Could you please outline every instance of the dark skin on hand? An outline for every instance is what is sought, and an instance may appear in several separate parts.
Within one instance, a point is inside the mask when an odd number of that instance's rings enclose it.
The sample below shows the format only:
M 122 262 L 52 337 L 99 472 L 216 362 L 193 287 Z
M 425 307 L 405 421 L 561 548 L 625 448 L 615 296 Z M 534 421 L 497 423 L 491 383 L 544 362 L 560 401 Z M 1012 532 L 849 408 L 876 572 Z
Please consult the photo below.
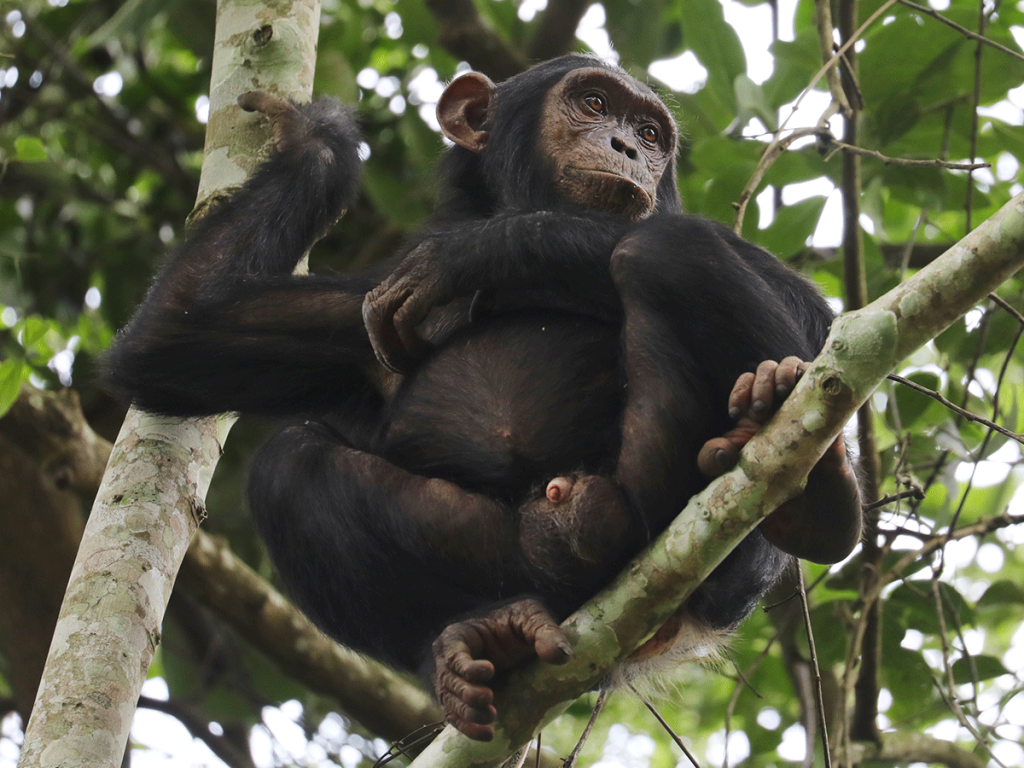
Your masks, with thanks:
M 558 623 L 610 581 L 711 479 L 735 465 L 740 449 L 770 418 L 824 342 L 832 316 L 815 287 L 762 250 L 715 223 L 682 214 L 675 180 L 676 124 L 656 93 L 623 72 L 589 57 L 568 55 L 497 85 L 473 72 L 452 82 L 437 105 L 442 130 L 454 144 L 441 161 L 441 200 L 434 215 L 394 258 L 352 275 L 292 276 L 294 265 L 358 197 L 360 136 L 351 112 L 328 98 L 300 106 L 268 94 L 247 94 L 239 100 L 274 132 L 276 152 L 233 197 L 196 225 L 170 259 L 107 357 L 108 383 L 120 396 L 151 412 L 185 416 L 237 410 L 285 421 L 254 456 L 248 495 L 255 523 L 293 599 L 323 630 L 344 644 L 430 680 L 451 724 L 473 739 L 494 737 L 493 689 L 508 671 L 534 657 L 557 665 L 573 652 Z M 860 538 L 859 492 L 840 437 L 815 467 L 804 492 L 771 515 L 724 560 L 642 652 L 646 657 L 671 644 L 685 623 L 699 634 L 731 629 L 747 616 L 793 555 L 827 563 L 845 558 Z

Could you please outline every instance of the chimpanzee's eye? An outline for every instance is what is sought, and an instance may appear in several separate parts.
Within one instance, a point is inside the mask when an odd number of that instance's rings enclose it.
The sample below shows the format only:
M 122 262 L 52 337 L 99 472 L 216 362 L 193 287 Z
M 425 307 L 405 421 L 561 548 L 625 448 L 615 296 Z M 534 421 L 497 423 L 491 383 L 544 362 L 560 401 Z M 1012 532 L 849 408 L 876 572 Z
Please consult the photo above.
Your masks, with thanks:
M 653 125 L 645 125 L 638 130 L 638 134 L 642 140 L 650 144 L 654 144 L 657 143 L 659 136 L 659 130 Z
M 599 94 L 595 93 L 591 93 L 584 96 L 583 101 L 585 105 L 598 114 L 602 115 L 606 114 L 607 110 L 606 104 L 604 98 Z

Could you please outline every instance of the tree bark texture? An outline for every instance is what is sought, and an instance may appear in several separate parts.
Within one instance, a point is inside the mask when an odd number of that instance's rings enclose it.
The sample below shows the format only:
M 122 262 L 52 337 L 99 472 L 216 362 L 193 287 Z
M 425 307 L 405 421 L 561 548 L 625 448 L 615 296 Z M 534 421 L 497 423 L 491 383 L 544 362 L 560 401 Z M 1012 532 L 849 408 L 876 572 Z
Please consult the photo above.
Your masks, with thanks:
M 162 419 L 131 410 L 118 437 L 81 544 L 56 627 L 22 751 L 20 766 L 114 768 L 121 764 L 139 694 L 160 637 L 160 628 L 171 589 L 191 538 L 205 514 L 204 499 L 230 423 L 214 417 L 192 420 Z M 234 104 L 238 95 L 249 90 L 265 90 L 307 101 L 311 95 L 320 6 L 318 0 L 296 0 L 265 6 L 239 0 L 219 0 L 212 66 L 211 109 L 199 196 L 194 215 L 202 216 L 213 202 L 242 182 L 264 153 L 268 138 L 264 127 Z

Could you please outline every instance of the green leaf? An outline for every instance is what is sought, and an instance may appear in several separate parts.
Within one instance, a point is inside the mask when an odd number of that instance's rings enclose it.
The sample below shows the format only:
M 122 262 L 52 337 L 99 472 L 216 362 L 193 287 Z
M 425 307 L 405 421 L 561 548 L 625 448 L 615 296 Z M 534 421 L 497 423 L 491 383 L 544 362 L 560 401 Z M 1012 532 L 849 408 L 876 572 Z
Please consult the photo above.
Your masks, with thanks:
M 774 253 L 784 258 L 803 249 L 810 234 L 814 231 L 827 199 L 822 196 L 815 196 L 791 205 L 784 206 L 777 210 L 771 225 L 757 234 L 757 242 Z
M 904 429 L 908 428 L 919 420 L 922 415 L 933 405 L 942 408 L 932 398 L 905 385 L 894 382 L 892 388 L 900 418 L 900 426 Z M 941 380 L 937 374 L 926 371 L 919 371 L 910 374 L 905 377 L 912 382 L 929 390 L 937 392 L 941 389 Z
M 1024 588 L 1016 582 L 1008 580 L 999 580 L 990 585 L 977 603 L 978 608 L 997 605 L 1024 605 Z
M 903 648 L 888 649 L 884 666 L 879 670 L 883 685 L 894 693 L 894 700 L 887 716 L 897 721 L 910 717 L 918 716 L 927 705 L 935 696 L 932 672 L 920 654 Z
M 942 629 L 936 609 L 936 602 L 932 590 L 932 584 L 926 580 L 902 583 L 891 593 L 886 608 L 887 613 L 902 617 L 907 627 L 916 629 L 924 634 L 937 635 L 941 633 Z M 945 627 L 948 632 L 958 627 L 973 623 L 974 611 L 954 587 L 946 583 L 940 583 L 939 588 L 941 593 Z
M 955 661 L 952 666 L 954 681 L 960 685 L 992 679 L 1010 673 L 998 658 L 987 655 L 974 656 L 963 657 Z
M 20 136 L 15 139 L 15 144 L 16 156 L 19 161 L 26 162 L 41 162 L 48 160 L 48 154 L 46 148 L 41 139 L 33 136 Z
M 6 414 L 19 395 L 25 366 L 23 361 L 19 359 L 9 359 L 0 364 L 0 416 Z

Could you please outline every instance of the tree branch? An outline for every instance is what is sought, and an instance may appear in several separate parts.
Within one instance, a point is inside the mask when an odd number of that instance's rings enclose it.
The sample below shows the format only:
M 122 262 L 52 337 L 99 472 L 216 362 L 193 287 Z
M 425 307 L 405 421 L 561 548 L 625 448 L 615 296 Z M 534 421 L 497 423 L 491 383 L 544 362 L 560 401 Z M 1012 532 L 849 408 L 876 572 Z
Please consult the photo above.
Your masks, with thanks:
M 282 671 L 315 692 L 335 698 L 343 711 L 371 731 L 387 739 L 398 739 L 427 723 L 441 719 L 441 714 L 424 691 L 387 668 L 331 641 L 282 595 L 233 554 L 224 542 L 200 532 L 193 541 L 182 565 L 180 583 L 193 597 L 206 605 L 275 663 Z
M 314 691 L 336 700 L 343 712 L 383 738 L 397 739 L 427 722 L 439 721 L 441 714 L 422 690 L 390 670 L 332 642 L 282 595 L 244 563 L 223 542 L 199 530 L 187 552 L 175 587 L 191 595 L 279 666 L 282 671 Z M 90 430 L 72 389 L 52 394 L 24 386 L 20 397 L 0 421 L 0 467 L 13 459 L 4 437 L 26 453 L 29 465 L 56 484 L 66 486 L 86 498 L 95 496 L 113 445 Z M 29 648 L 44 649 L 49 641 L 82 529 L 76 504 L 72 505 L 70 519 L 64 524 L 47 514 L 48 505 L 31 504 L 31 534 L 24 521 L 0 523 L 0 529 L 13 532 L 0 543 L 0 574 L 6 564 L 47 563 L 46 574 L 29 568 L 25 583 L 0 577 L 0 598 L 5 584 L 15 584 L 16 595 L 0 600 L 0 625 L 20 627 L 11 637 L 25 637 Z M 15 501 L 30 472 L 18 471 L 0 472 L 0 494 L 9 502 L 0 506 L 0 522 L 7 515 L 24 514 L 24 508 Z M 12 668 L 27 681 L 14 686 L 20 697 L 23 689 L 28 689 L 28 699 L 20 710 L 27 719 L 45 657 L 40 654 L 37 663 L 24 659 Z M 52 605 L 44 630 L 37 634 L 28 630 L 34 623 L 28 619 L 46 602 L 40 590 L 51 573 L 55 584 Z M 2 621 L 18 603 L 13 597 L 29 598 L 36 610 L 20 613 L 18 621 Z M 3 477 L 17 478 L 18 485 L 3 493 Z M 63 568 L 58 542 L 69 537 Z M 31 542 L 42 544 L 46 550 L 31 555 Z M 13 534 L 25 530 L 26 538 Z M 4 555 L 8 542 L 13 550 Z
M 441 26 L 438 42 L 454 56 L 468 62 L 473 69 L 487 75 L 498 82 L 526 70 L 528 64 L 492 30 L 484 26 L 473 0 L 427 0 L 426 5 Z
M 172 586 L 191 537 L 206 514 L 203 501 L 227 431 L 224 421 L 213 418 L 190 420 L 158 418 L 131 410 L 124 423 L 80 545 L 25 738 L 21 759 L 23 768 L 52 765 L 116 768 L 121 765 L 135 707 L 160 636 L 160 628 Z M 203 209 L 254 168 L 268 139 L 234 102 L 243 90 L 267 90 L 307 99 L 311 93 L 319 15 L 318 0 L 294 0 L 280 9 L 283 15 L 272 17 L 270 7 L 263 8 L 258 19 L 253 8 L 244 3 L 232 14 L 229 0 L 220 0 L 218 12 L 211 92 L 211 112 L 197 209 Z M 242 53 L 249 67 L 235 67 Z
M 855 743 L 850 747 L 850 756 L 854 764 L 871 763 L 937 763 L 953 768 L 984 768 L 986 762 L 977 756 L 953 743 L 922 734 L 886 733 L 881 738 L 881 744 Z
M 542 61 L 562 55 L 573 50 L 576 38 L 576 32 L 580 21 L 592 0 L 549 0 L 548 5 L 543 14 L 528 47 L 528 56 L 531 61 Z

